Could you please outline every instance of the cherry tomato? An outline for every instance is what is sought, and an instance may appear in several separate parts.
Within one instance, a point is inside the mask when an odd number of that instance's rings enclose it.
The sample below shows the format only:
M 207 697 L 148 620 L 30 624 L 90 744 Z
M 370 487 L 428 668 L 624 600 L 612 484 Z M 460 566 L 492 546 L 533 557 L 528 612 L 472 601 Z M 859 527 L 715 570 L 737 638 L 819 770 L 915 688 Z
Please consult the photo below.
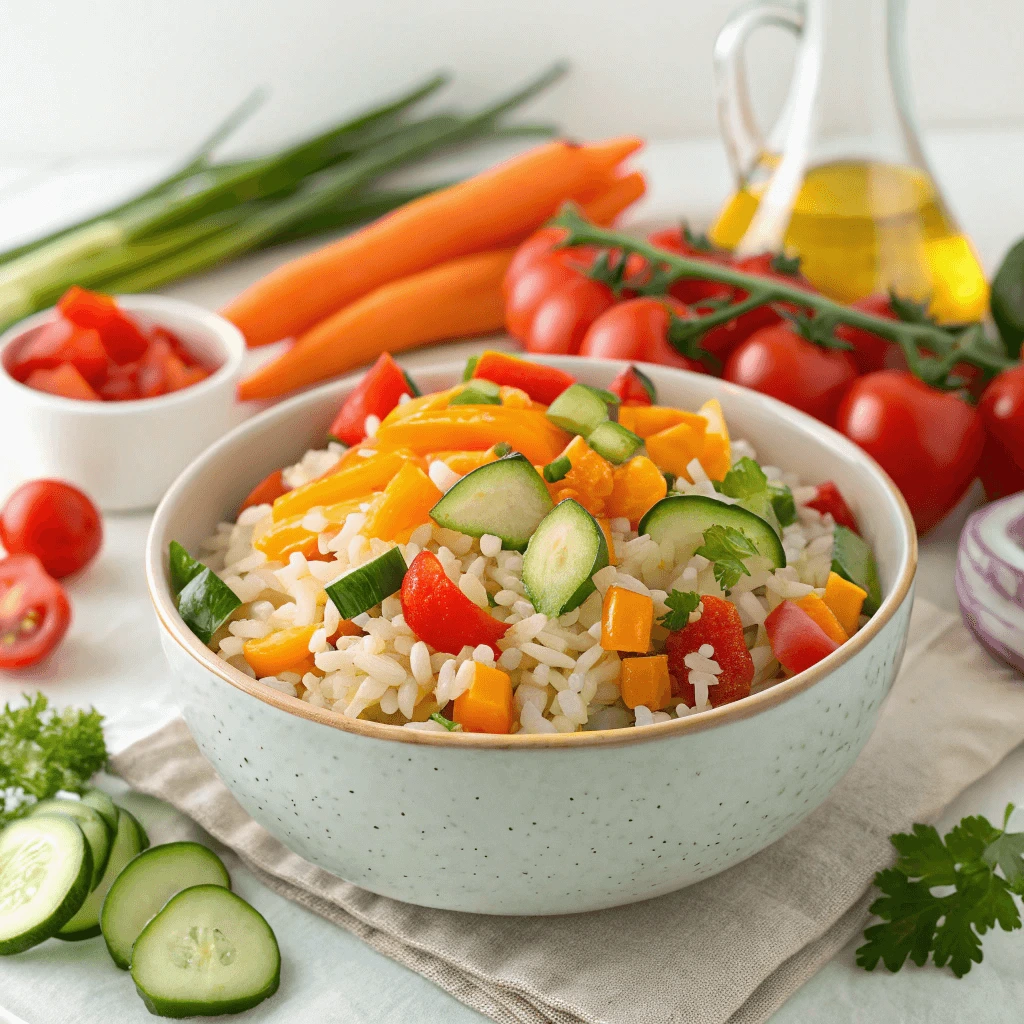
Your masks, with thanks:
M 343 443 L 353 447 L 366 437 L 365 423 L 368 416 L 373 415 L 382 420 L 398 403 L 403 393 L 413 396 L 417 393 L 414 386 L 389 353 L 383 352 L 345 401 L 332 424 L 329 433 Z
M 1018 465 L 1010 451 L 995 437 L 990 434 L 986 438 L 982 456 L 978 468 L 978 474 L 988 500 L 992 501 L 1024 490 L 1024 470 Z
M 642 406 L 649 406 L 655 403 L 657 397 L 655 385 L 648 376 L 634 366 L 629 366 L 619 373 L 610 384 L 608 390 L 620 398 L 623 405 Z
M 978 407 L 986 429 L 990 436 L 998 440 L 1003 447 L 1012 454 L 1018 466 L 1024 469 L 1024 363 L 1000 372 L 987 386 L 982 394 Z
M 0 560 L 0 669 L 15 669 L 34 665 L 43 659 L 60 643 L 68 628 L 71 617 L 70 605 L 63 587 L 47 573 L 39 559 L 30 554 L 12 554 Z
M 890 341 L 866 330 L 841 323 L 835 330 L 836 336 L 852 345 L 854 358 L 861 373 L 867 373 L 887 368 L 887 358 L 893 345 Z M 868 296 L 853 303 L 853 308 L 890 320 L 900 319 L 894 311 L 888 293 Z
M 47 572 L 55 578 L 60 578 L 82 569 L 99 552 L 103 534 L 101 517 L 92 501 L 78 488 L 58 480 L 43 479 L 25 483 L 13 492 L 0 510 L 0 541 L 9 554 L 28 554 L 38 558 Z
M 239 508 L 239 514 L 246 509 L 253 506 L 265 504 L 272 504 L 275 499 L 291 489 L 284 483 L 282 471 L 278 469 L 270 473 L 252 489 Z
M 850 353 L 839 349 L 828 349 L 806 339 L 789 323 L 780 323 L 757 330 L 728 357 L 723 374 L 725 379 L 779 399 L 829 424 L 834 424 L 840 402 L 857 375 L 856 363 Z
M 787 600 L 778 605 L 766 618 L 764 625 L 775 657 L 788 673 L 794 674 L 805 670 L 836 650 L 838 646 L 806 612 L 793 602 Z
M 902 491 L 920 533 L 925 533 L 938 523 L 956 505 L 976 475 L 986 437 L 980 413 L 955 394 L 933 389 L 908 372 L 886 369 L 863 376 L 852 384 L 839 410 L 837 427 L 878 461 Z
M 549 227 L 538 230 L 519 246 L 506 272 L 503 284 L 504 293 L 507 297 L 513 285 L 525 272 L 541 262 L 555 262 L 574 269 L 586 269 L 592 264 L 595 253 L 593 247 L 578 247 L 558 249 L 554 247 L 566 237 L 566 229 L 557 227 Z
M 690 311 L 675 299 L 643 297 L 621 302 L 609 309 L 596 320 L 587 333 L 580 348 L 580 355 L 603 358 L 656 363 L 703 372 L 703 366 L 681 353 L 668 341 L 673 322 L 690 318 Z
M 806 504 L 810 507 L 823 514 L 830 514 L 837 525 L 843 526 L 859 534 L 859 528 L 856 518 L 833 481 L 826 481 L 817 486 L 817 493 L 814 499 Z
M 660 230 L 649 235 L 649 242 L 657 247 L 685 257 L 723 265 L 730 263 L 729 253 L 713 246 L 705 236 L 694 236 L 683 226 Z M 686 278 L 677 281 L 669 287 L 669 294 L 688 305 L 697 305 L 700 301 L 729 295 L 731 291 L 730 285 L 698 278 Z

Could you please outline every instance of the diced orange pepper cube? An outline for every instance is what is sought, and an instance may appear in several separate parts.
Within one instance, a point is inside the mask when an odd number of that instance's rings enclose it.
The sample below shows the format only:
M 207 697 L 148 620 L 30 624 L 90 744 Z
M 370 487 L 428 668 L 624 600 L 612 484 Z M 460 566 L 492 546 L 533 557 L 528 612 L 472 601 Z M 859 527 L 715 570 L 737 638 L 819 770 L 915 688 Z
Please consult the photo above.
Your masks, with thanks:
M 585 507 L 593 516 L 599 517 L 604 514 L 605 500 L 611 493 L 613 486 L 613 465 L 591 449 L 582 437 L 575 436 L 561 454 L 569 459 L 571 468 L 564 478 L 547 486 L 555 503 L 571 496 Z
M 850 637 L 836 616 L 824 601 L 816 594 L 812 593 L 806 595 L 795 602 L 822 630 L 835 644 L 842 644 Z
M 622 698 L 626 706 L 632 709 L 644 705 L 653 711 L 662 710 L 670 704 L 672 699 L 670 678 L 668 668 L 668 659 L 666 655 L 622 659 L 620 682 Z
M 667 495 L 667 483 L 664 476 L 652 460 L 645 456 L 636 456 L 628 461 L 616 467 L 613 472 L 613 489 L 605 504 L 605 512 L 609 518 L 625 518 L 635 523 L 658 501 Z
M 637 653 L 646 653 L 650 646 L 654 610 L 652 598 L 621 587 L 613 586 L 605 594 L 602 611 L 601 646 L 607 650 Z
M 831 610 L 845 631 L 850 635 L 856 632 L 863 604 L 867 596 L 866 591 L 834 572 L 830 572 L 824 594 L 824 602 Z
M 513 720 L 513 697 L 510 676 L 498 668 L 476 663 L 473 680 L 470 688 L 454 700 L 453 720 L 460 724 L 465 731 L 504 734 L 510 732 Z
M 704 443 L 704 449 L 700 457 L 700 463 L 711 480 L 723 480 L 731 467 L 731 447 L 729 433 L 719 401 L 713 398 L 703 404 L 699 412 L 708 422 Z
M 617 565 L 619 562 L 615 548 L 610 525 L 609 518 L 602 517 L 597 519 L 599 525 L 605 538 L 608 550 L 609 564 L 613 566 Z
M 386 540 L 394 540 L 407 531 L 411 531 L 427 521 L 429 512 L 443 495 L 427 474 L 413 462 L 406 462 L 384 490 L 381 501 L 367 513 L 367 518 L 362 530 L 364 536 Z
M 646 445 L 649 456 L 658 467 L 675 475 L 691 480 L 687 467 L 693 459 L 699 459 L 704 450 L 704 440 L 708 422 L 702 417 L 692 413 L 692 420 L 680 423 L 668 429 L 649 436 L 646 440 Z
M 246 660 L 258 677 L 273 676 L 286 671 L 303 673 L 312 667 L 309 643 L 318 625 L 310 625 L 279 630 L 263 638 L 247 640 L 244 645 L 243 654 Z
M 623 406 L 619 408 L 618 423 L 643 439 L 687 421 L 695 414 L 673 408 L 653 405 L 651 406 Z

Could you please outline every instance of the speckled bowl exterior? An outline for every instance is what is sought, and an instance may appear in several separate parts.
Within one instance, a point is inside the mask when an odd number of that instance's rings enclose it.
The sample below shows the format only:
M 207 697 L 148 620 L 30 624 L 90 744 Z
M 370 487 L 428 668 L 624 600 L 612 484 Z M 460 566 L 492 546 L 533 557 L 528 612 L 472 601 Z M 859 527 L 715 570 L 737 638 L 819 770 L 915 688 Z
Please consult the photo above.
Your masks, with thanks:
M 266 473 L 318 445 L 353 379 L 336 382 L 277 406 L 225 437 L 179 477 L 156 512 L 147 552 L 147 571 L 165 650 L 179 680 L 183 715 L 201 750 L 242 805 L 266 829 L 307 860 L 369 890 L 411 903 L 477 913 L 541 915 L 593 910 L 651 898 L 708 877 L 762 850 L 819 805 L 852 764 L 871 733 L 904 651 L 912 600 L 917 541 L 906 506 L 882 470 L 847 440 L 791 408 L 716 379 L 651 365 L 661 402 L 692 409 L 711 396 L 720 398 L 733 435 L 750 440 L 762 461 L 798 471 L 809 483 L 833 478 L 847 497 L 877 555 L 886 600 L 868 625 L 847 644 L 813 668 L 759 694 L 704 714 L 638 729 L 545 736 L 441 735 L 349 720 L 263 686 L 226 665 L 200 644 L 176 614 L 167 584 L 165 551 L 172 538 L 194 549 Z M 622 364 L 567 358 L 549 360 L 597 386 L 607 385 Z M 459 377 L 462 364 L 441 364 L 415 374 L 424 391 L 447 386 Z

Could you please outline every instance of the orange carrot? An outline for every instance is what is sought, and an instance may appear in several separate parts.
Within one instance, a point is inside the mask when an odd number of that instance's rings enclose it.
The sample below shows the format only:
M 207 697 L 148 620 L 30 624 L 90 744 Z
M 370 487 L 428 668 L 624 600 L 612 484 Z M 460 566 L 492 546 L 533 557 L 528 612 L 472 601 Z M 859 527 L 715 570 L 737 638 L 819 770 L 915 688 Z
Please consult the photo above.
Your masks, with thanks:
M 646 193 L 646 180 L 641 172 L 632 172 L 613 181 L 605 191 L 584 204 L 583 208 L 585 216 L 594 223 L 603 226 L 611 225 L 622 212 Z
M 241 381 L 237 392 L 243 400 L 269 398 L 349 371 L 372 360 L 385 347 L 393 353 L 437 341 L 499 331 L 503 323 L 504 307 L 500 284 L 516 250 L 506 249 L 463 257 L 385 285 L 340 310 L 308 331 L 289 349 Z
M 242 332 L 253 347 L 304 333 L 324 317 L 382 285 L 457 257 L 515 244 L 551 216 L 565 199 L 577 197 L 643 144 L 629 136 L 588 146 L 559 141 L 545 144 L 470 179 L 410 203 L 365 228 L 311 254 L 284 265 L 242 293 L 222 311 Z

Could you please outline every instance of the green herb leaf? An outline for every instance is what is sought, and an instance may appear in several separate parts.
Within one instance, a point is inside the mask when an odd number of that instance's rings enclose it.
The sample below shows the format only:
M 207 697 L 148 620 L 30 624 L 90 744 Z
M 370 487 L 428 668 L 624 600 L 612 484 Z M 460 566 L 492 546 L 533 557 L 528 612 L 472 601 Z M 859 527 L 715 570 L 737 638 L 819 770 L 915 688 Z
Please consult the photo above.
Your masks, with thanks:
M 438 712 L 436 712 L 430 715 L 430 720 L 435 721 L 449 731 L 461 731 L 461 725 L 445 717 Z
M 797 513 L 792 491 L 788 486 L 777 481 L 771 481 L 768 486 L 769 496 L 778 521 L 781 527 L 785 527 L 791 525 L 797 521 Z
M 658 620 L 666 628 L 672 631 L 681 629 L 688 624 L 689 616 L 700 605 L 701 597 L 697 592 L 683 592 L 673 589 L 664 601 L 670 610 Z
M 49 708 L 47 697 L 40 692 L 32 698 L 26 697 L 26 705 L 19 707 L 5 706 L 0 716 L 0 826 L 22 815 L 34 802 L 51 797 L 61 790 L 81 793 L 92 776 L 105 765 L 107 754 L 102 728 L 103 717 L 94 709 L 85 711 L 69 707 L 59 711 Z
M 1024 239 L 1021 239 L 1010 249 L 992 280 L 990 295 L 990 310 L 1007 351 L 1013 358 L 1020 355 L 1024 338 Z
M 747 457 L 743 457 L 732 466 L 716 489 L 728 496 L 738 499 L 746 498 L 768 489 L 768 482 L 766 476 L 757 462 Z
M 204 565 L 191 557 L 183 546 L 176 541 L 171 540 L 169 547 L 169 571 L 170 581 L 173 592 L 176 598 L 189 582 L 203 571 Z
M 704 544 L 694 552 L 714 563 L 713 574 L 723 590 L 727 591 L 737 583 L 742 575 L 750 574 L 744 563 L 744 559 L 757 554 L 757 549 L 747 536 L 740 530 L 735 528 L 716 524 L 703 533 Z

